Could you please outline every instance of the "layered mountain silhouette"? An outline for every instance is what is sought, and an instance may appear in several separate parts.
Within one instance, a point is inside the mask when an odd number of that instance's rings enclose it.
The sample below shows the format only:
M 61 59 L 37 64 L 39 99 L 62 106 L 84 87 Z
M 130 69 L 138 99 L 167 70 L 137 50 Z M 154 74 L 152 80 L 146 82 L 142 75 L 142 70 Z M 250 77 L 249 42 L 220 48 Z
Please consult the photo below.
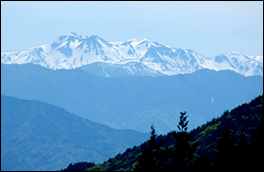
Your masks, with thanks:
M 183 168 L 178 171 L 224 171 L 224 169 L 231 169 L 235 171 L 241 171 L 246 169 L 249 171 L 258 171 L 262 166 L 262 160 L 260 157 L 263 153 L 263 138 L 264 134 L 263 129 L 263 95 L 262 95 L 255 98 L 248 103 L 244 103 L 234 108 L 230 112 L 226 111 L 220 116 L 209 121 L 184 135 L 177 129 L 164 135 L 153 135 L 153 130 L 151 130 L 151 136 L 148 141 L 143 143 L 139 146 L 127 149 L 123 154 L 118 154 L 102 164 L 95 165 L 93 164 L 89 164 L 85 167 L 80 163 L 72 164 L 65 169 L 65 171 L 69 170 L 73 171 L 83 167 L 82 171 L 131 171 L 148 170 L 161 171 L 170 170 L 172 171 L 180 167 Z M 177 143 L 179 140 L 187 139 L 188 143 L 181 141 L 186 144 Z M 178 160 L 173 162 L 173 157 L 179 156 Z M 183 153 L 179 155 L 180 150 Z M 176 138 L 179 134 L 181 137 Z M 184 166 L 180 166 L 181 162 Z
M 166 133 L 175 128 L 178 118 L 177 114 L 181 111 L 187 111 L 191 119 L 190 128 L 195 127 L 203 123 L 220 114 L 225 110 L 236 106 L 254 97 L 263 93 L 263 77 L 259 76 L 246 77 L 231 71 L 216 71 L 205 69 L 189 74 L 171 76 L 153 77 L 125 77 L 105 78 L 92 75 L 80 69 L 64 70 L 52 70 L 36 65 L 29 64 L 21 65 L 7 65 L 1 64 L 1 93 L 10 96 L 47 102 L 63 108 L 68 111 L 82 117 L 120 129 L 131 129 L 144 132 L 149 132 L 149 127 L 153 122 L 157 127 L 157 133 Z
M 203 69 L 211 69 L 216 71 L 223 70 L 231 70 L 246 76 L 258 75 L 263 76 L 263 56 L 256 56 L 248 55 L 238 52 L 231 52 L 220 54 L 215 57 L 206 57 L 201 55 L 190 49 L 174 48 L 168 46 L 146 38 L 136 38 L 123 42 L 109 42 L 96 35 L 89 36 L 84 36 L 73 33 L 58 37 L 49 43 L 22 51 L 1 52 L 1 63 L 8 64 L 24 64 L 28 63 L 40 65 L 52 69 L 72 69 L 80 67 L 84 70 L 97 75 L 106 77 L 125 76 L 153 76 L 170 75 L 191 73 Z
M 12 97 L 5 96 L 1 94 L 1 170 L 8 171 L 47 170 L 58 170 L 70 163 L 74 163 L 80 161 L 84 161 L 103 162 L 108 158 L 128 148 L 141 143 L 147 139 L 148 134 L 141 133 L 130 130 L 116 130 L 104 125 L 92 122 L 90 120 L 79 117 L 53 105 L 38 101 L 19 99 Z
M 216 117 L 225 111 L 245 102 L 263 93 L 263 57 L 243 54 L 239 52 L 230 52 L 211 57 L 205 57 L 190 49 L 174 48 L 146 38 L 134 38 L 124 42 L 109 42 L 96 35 L 84 36 L 74 33 L 58 37 L 49 43 L 21 51 L 1 52 L 1 170 L 52 170 L 61 169 L 71 163 L 86 161 L 101 162 L 132 146 L 143 142 L 149 136 L 140 132 L 149 132 L 149 126 L 154 125 L 158 134 L 165 134 L 175 129 L 179 121 L 178 116 L 179 112 L 187 111 L 189 122 L 188 128 L 192 129 Z

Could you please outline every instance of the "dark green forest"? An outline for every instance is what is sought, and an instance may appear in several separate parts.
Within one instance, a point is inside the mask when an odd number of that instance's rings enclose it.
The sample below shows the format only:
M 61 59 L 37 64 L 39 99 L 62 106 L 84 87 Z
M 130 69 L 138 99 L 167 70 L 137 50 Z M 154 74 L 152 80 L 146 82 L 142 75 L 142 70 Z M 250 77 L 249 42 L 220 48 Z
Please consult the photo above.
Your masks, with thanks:
M 150 128 L 151 135 L 148 141 L 140 145 L 128 149 L 123 153 L 116 156 L 101 164 L 97 164 L 89 163 L 89 167 L 85 168 L 86 171 L 137 171 L 141 170 L 148 171 L 204 171 L 243 170 L 257 171 L 262 168 L 263 156 L 264 153 L 263 144 L 264 133 L 263 128 L 263 95 L 257 97 L 250 102 L 239 106 L 230 111 L 226 111 L 220 116 L 188 132 L 188 125 L 189 121 L 187 112 L 180 112 L 179 116 L 180 120 L 175 131 L 172 131 L 165 135 L 157 135 L 153 124 Z M 69 165 L 72 171 L 79 169 L 79 163 L 73 165 Z

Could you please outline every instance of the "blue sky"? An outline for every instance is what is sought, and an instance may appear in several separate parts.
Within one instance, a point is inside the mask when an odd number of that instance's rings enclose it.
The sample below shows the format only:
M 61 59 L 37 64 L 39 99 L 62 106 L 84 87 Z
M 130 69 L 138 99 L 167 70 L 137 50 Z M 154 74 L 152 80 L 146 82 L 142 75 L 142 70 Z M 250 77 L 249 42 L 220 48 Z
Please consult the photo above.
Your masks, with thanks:
M 232 51 L 238 51 L 250 55 L 263 55 L 263 1 L 212 2 L 203 1 L 197 2 L 187 2 L 167 1 L 151 2 L 147 1 L 141 2 L 137 1 L 125 2 L 67 2 L 1 2 L 1 51 L 21 50 L 26 49 L 47 43 L 59 36 L 73 32 L 87 36 L 97 35 L 108 41 L 124 41 L 137 37 L 145 37 L 172 47 L 179 48 L 186 48 L 191 49 L 204 56 L 209 57 Z

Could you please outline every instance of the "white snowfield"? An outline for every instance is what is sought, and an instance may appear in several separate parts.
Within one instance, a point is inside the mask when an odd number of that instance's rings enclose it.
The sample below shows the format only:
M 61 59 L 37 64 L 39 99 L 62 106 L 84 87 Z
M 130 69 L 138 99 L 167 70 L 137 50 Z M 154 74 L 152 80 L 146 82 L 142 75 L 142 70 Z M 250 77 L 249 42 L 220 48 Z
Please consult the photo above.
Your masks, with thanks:
M 231 52 L 219 55 L 215 57 L 205 57 L 189 49 L 173 48 L 145 38 L 136 38 L 123 42 L 108 42 L 97 36 L 93 35 L 89 37 L 79 35 L 75 33 L 71 33 L 60 37 L 59 37 L 50 43 L 39 46 L 23 51 L 1 52 L 1 63 L 6 64 L 23 64 L 30 63 L 40 65 L 52 69 L 72 69 L 93 64 L 97 62 L 112 66 L 117 66 L 125 70 L 132 75 L 136 72 L 142 72 L 142 75 L 149 75 L 153 76 L 158 75 L 170 75 L 190 73 L 205 68 L 218 71 L 221 70 L 231 70 L 246 76 L 258 75 L 263 76 L 263 56 L 256 56 L 248 55 L 238 52 Z

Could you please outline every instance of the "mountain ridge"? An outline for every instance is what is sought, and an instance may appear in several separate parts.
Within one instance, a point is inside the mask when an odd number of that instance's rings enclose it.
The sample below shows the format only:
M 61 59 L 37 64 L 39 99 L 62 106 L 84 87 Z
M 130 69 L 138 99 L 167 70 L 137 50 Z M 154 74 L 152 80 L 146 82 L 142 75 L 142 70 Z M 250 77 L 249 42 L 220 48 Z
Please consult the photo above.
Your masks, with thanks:
M 5 171 L 16 170 L 20 171 L 35 170 L 39 171 L 58 169 L 70 163 L 78 161 L 83 161 L 88 159 L 95 162 L 102 162 L 108 158 L 127 148 L 141 143 L 141 142 L 146 140 L 149 134 L 137 132 L 132 130 L 117 130 L 101 124 L 90 121 L 68 112 L 62 108 L 41 101 L 20 99 L 1 94 L 1 165 L 1 170 Z
M 21 51 L 1 52 L 1 63 L 8 64 L 23 64 L 28 63 L 37 64 L 52 69 L 72 69 L 80 67 L 87 72 L 91 72 L 91 70 L 96 68 L 96 72 L 93 74 L 102 73 L 101 76 L 107 77 L 129 75 L 141 75 L 155 76 L 191 73 L 198 70 L 207 68 L 218 71 L 221 70 L 231 70 L 246 76 L 258 75 L 263 76 L 263 56 L 251 56 L 238 52 L 229 52 L 224 54 L 220 54 L 215 57 L 205 57 L 190 49 L 174 48 L 168 46 L 146 38 L 139 37 L 133 38 L 123 42 L 109 42 L 96 35 L 89 36 L 84 36 L 71 32 L 71 33 L 58 37 L 51 42 L 43 45 L 37 46 L 27 50 Z
M 263 142 L 261 138 L 263 138 L 263 95 L 259 95 L 249 102 L 241 104 L 235 107 L 231 111 L 226 111 L 220 116 L 211 120 L 188 132 L 190 137 L 189 143 L 193 146 L 195 154 L 188 159 L 192 159 L 193 166 L 191 168 L 196 169 L 192 171 L 220 171 L 218 166 L 215 166 L 219 161 L 217 154 L 219 151 L 219 143 L 223 137 L 224 130 L 228 125 L 230 128 L 230 140 L 229 144 L 233 144 L 233 148 L 226 152 L 225 159 L 230 158 L 228 162 L 232 162 L 224 168 L 233 168 L 234 170 L 247 168 L 251 170 L 258 164 L 260 165 L 255 171 L 260 168 L 261 164 L 259 156 L 254 155 L 261 155 L 263 150 Z M 181 132 L 179 131 L 175 130 L 163 135 L 156 135 L 156 139 L 153 139 L 157 146 L 150 148 L 150 139 L 139 146 L 127 149 L 125 152 L 118 154 L 103 163 L 91 167 L 87 167 L 84 171 L 136 171 L 135 168 L 138 165 L 140 157 L 144 154 L 144 150 L 148 149 L 152 150 L 154 156 L 148 156 L 145 161 L 147 163 L 153 158 L 158 162 L 163 161 L 168 157 L 163 154 L 155 153 L 159 151 L 166 153 L 165 151 L 173 151 L 175 142 L 177 141 L 173 132 Z M 72 166 L 71 170 L 77 169 L 80 165 L 77 163 Z M 239 146 L 240 148 L 236 153 L 232 152 L 237 149 Z M 150 165 L 154 165 L 157 163 L 153 163 Z M 67 169 L 63 170 L 67 172 Z M 222 151 L 227 149 L 223 149 Z
M 108 125 L 114 128 L 129 128 L 134 130 L 147 132 L 152 122 L 160 129 L 158 133 L 165 133 L 176 125 L 171 121 L 177 120 L 175 114 L 189 108 L 188 112 L 194 123 L 190 123 L 191 128 L 222 112 L 224 109 L 228 109 L 246 100 L 263 93 L 263 77 L 257 76 L 246 77 L 229 70 L 216 72 L 216 71 L 205 69 L 189 74 L 182 74 L 170 76 L 161 76 L 157 77 L 145 76 L 138 76 L 109 78 L 99 77 L 91 74 L 80 69 L 64 70 L 52 70 L 36 65 L 29 64 L 21 65 L 14 64 L 10 65 L 1 64 L 1 93 L 9 96 L 13 96 L 26 99 L 30 99 L 44 101 L 63 108 L 70 112 L 88 119 Z

